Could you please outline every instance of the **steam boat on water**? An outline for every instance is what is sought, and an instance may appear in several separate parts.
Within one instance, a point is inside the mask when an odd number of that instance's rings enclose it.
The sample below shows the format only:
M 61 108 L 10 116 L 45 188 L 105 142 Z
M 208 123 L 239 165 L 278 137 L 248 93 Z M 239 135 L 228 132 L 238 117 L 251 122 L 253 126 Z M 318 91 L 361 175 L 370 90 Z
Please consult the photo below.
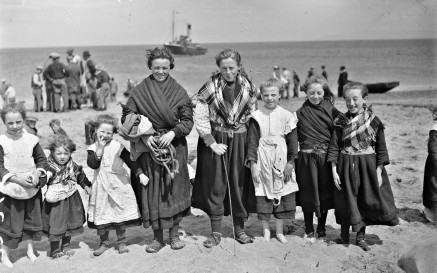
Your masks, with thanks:
M 178 55 L 202 55 L 206 53 L 207 49 L 203 47 L 199 44 L 197 43 L 193 43 L 191 39 L 191 24 L 187 24 L 187 35 L 182 35 L 178 38 L 180 39 L 173 38 L 175 39 L 171 42 L 164 43 L 164 47 L 170 50 L 173 54 Z M 172 37 L 174 37 L 174 17 L 175 13 L 173 10 L 172 25 Z

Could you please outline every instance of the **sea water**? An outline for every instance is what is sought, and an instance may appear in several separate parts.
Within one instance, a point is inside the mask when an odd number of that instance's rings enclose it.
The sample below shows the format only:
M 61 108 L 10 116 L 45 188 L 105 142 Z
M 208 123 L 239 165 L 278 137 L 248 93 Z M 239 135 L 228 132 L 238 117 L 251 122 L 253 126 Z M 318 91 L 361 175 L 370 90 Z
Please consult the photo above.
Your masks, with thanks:
M 272 75 L 274 64 L 296 71 L 302 81 L 306 78 L 309 68 L 314 67 L 316 74 L 321 72 L 321 65 L 325 65 L 332 90 L 336 94 L 339 66 L 345 66 L 349 75 L 349 79 L 366 83 L 400 81 L 400 86 L 390 92 L 413 90 L 431 90 L 437 88 L 437 40 L 367 40 L 363 41 L 330 41 L 284 42 L 234 43 L 212 44 L 203 44 L 209 49 L 205 55 L 197 56 L 175 56 L 175 67 L 170 74 L 192 94 L 198 91 L 212 73 L 217 70 L 214 57 L 223 49 L 230 48 L 239 51 L 242 57 L 242 63 L 254 83 L 258 86 L 260 82 Z M 95 46 L 91 47 L 77 46 L 72 46 L 80 56 L 84 50 L 89 50 L 96 61 L 101 64 L 109 74 L 119 85 L 119 90 L 124 92 L 127 79 L 130 78 L 139 82 L 151 73 L 147 66 L 145 50 L 160 45 L 128 45 L 126 46 Z M 28 48 L 0 49 L 0 77 L 12 83 L 17 92 L 18 100 L 33 100 L 30 84 L 31 76 L 34 72 L 37 65 L 47 65 L 49 61 L 48 55 L 52 52 L 57 52 L 61 54 L 61 61 L 66 63 L 66 47 L 58 48 L 51 48 Z

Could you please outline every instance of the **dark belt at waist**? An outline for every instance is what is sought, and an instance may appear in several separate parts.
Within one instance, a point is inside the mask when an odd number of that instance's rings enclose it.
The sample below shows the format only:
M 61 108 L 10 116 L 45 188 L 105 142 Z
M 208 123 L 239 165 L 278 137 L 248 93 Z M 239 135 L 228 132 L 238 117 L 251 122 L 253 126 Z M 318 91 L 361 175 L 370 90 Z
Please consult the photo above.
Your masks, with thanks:
M 243 124 L 240 126 L 236 128 L 230 126 L 219 124 L 218 124 L 211 122 L 211 128 L 215 131 L 217 131 L 227 133 L 229 138 L 233 138 L 234 133 L 242 133 L 247 131 L 245 124 Z

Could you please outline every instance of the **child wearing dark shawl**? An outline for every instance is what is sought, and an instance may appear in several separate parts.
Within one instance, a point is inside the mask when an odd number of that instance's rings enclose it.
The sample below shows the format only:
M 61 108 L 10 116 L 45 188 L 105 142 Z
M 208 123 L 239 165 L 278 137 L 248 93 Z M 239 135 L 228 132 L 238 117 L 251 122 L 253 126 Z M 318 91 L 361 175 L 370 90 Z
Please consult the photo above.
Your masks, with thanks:
M 334 193 L 336 222 L 341 225 L 341 238 L 337 239 L 336 243 L 349 244 L 349 230 L 351 225 L 353 231 L 357 232 L 356 244 L 365 251 L 371 250 L 365 239 L 365 230 L 367 225 L 387 225 L 392 226 L 397 225 L 399 221 L 389 180 L 384 166 L 389 164 L 389 158 L 385 142 L 384 127 L 379 118 L 373 113 L 372 108 L 366 106 L 368 91 L 364 83 L 352 82 L 344 85 L 344 95 L 348 112 L 340 115 L 334 120 L 335 129 L 330 144 L 328 152 L 328 162 L 331 162 L 335 188 Z
M 426 160 L 424 173 L 423 196 L 424 214 L 426 219 L 431 222 L 435 224 L 437 223 L 437 123 L 435 123 L 429 132 L 428 147 L 428 156 Z M 437 122 L 437 106 L 429 108 L 433 116 L 433 120 Z
M 300 145 L 300 150 L 297 162 L 296 174 L 299 191 L 297 195 L 297 202 L 302 208 L 304 214 L 305 226 L 305 232 L 304 239 L 311 243 L 315 241 L 315 236 L 313 224 L 313 215 L 315 214 L 318 219 L 317 234 L 318 239 L 326 236 L 326 230 L 325 226 L 328 210 L 334 208 L 333 191 L 333 184 L 330 166 L 326 160 L 326 155 L 333 130 L 333 121 L 339 112 L 333 105 L 333 96 L 328 86 L 325 78 L 321 76 L 312 76 L 305 84 L 307 99 L 302 106 L 297 112 L 298 123 L 297 124 L 298 140 Z
M 55 135 L 51 141 L 49 148 L 51 152 L 48 158 L 48 169 L 47 173 L 49 178 L 43 208 L 42 218 L 43 220 L 43 231 L 50 241 L 50 257 L 55 258 L 59 258 L 65 255 L 72 256 L 75 252 L 70 247 L 71 236 L 82 234 L 84 230 L 83 225 L 86 220 L 82 199 L 77 189 L 76 185 L 80 185 L 85 190 L 88 195 L 91 194 L 91 183 L 86 176 L 81 166 L 77 165 L 70 156 L 76 150 L 76 146 L 68 137 L 61 135 Z

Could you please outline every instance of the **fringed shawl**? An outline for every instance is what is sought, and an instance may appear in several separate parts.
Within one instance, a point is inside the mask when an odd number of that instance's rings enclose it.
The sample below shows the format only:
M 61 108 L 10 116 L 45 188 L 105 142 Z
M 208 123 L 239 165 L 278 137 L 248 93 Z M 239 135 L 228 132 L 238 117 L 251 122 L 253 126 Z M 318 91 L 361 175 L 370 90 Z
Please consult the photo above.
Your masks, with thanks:
M 248 122 L 251 116 L 251 113 L 257 100 L 257 93 L 258 91 L 248 79 L 238 73 L 236 83 L 240 86 L 241 90 L 238 95 L 234 100 L 233 105 L 223 99 L 223 91 L 226 86 L 226 82 L 220 73 L 217 73 L 210 78 L 201 88 L 198 93 L 198 99 L 202 102 L 207 103 L 209 107 L 210 117 L 211 121 L 228 126 L 234 129 L 237 129 Z

